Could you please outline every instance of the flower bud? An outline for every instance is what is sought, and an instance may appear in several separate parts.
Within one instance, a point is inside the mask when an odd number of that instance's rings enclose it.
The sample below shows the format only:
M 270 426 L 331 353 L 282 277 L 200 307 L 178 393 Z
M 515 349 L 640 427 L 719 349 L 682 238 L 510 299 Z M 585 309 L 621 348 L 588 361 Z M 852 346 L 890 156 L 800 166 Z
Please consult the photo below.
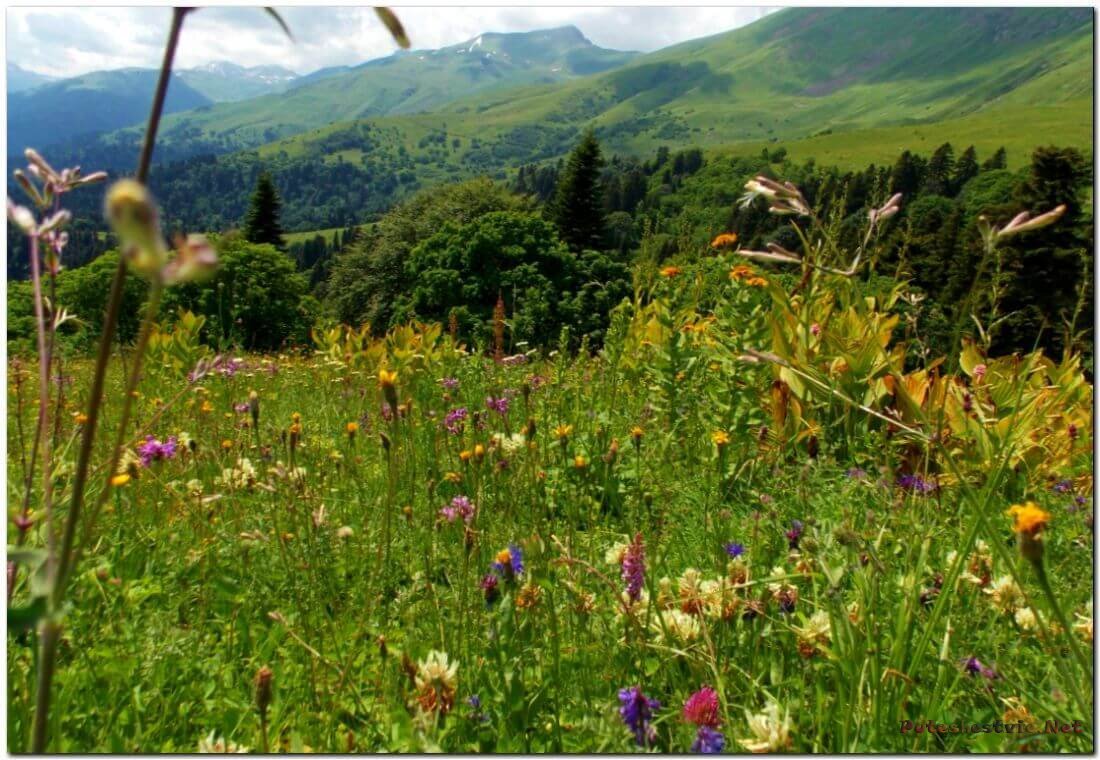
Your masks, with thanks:
M 255 699 L 257 707 L 261 714 L 265 715 L 270 704 L 272 696 L 272 690 L 273 672 L 268 666 L 262 666 L 255 676 Z
M 150 277 L 160 277 L 167 260 L 167 247 L 161 234 L 158 214 L 151 195 L 145 186 L 133 180 L 125 179 L 117 182 L 108 190 L 105 203 L 105 213 L 107 220 L 122 242 L 131 264 L 138 272 Z

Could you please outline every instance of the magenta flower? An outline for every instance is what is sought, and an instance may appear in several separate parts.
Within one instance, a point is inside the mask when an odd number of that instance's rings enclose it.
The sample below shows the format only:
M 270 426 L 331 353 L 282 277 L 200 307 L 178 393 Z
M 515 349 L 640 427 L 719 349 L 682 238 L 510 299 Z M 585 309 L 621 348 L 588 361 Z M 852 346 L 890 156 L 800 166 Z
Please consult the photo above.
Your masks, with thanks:
M 695 725 L 716 728 L 720 725 L 719 711 L 720 707 L 717 692 L 709 686 L 705 686 L 692 694 L 685 702 L 683 708 L 683 716 L 686 721 Z
M 152 435 L 148 435 L 144 443 L 139 447 L 138 452 L 143 467 L 149 467 L 152 462 L 165 460 L 174 458 L 177 451 L 177 438 L 174 436 L 170 437 L 163 443 L 156 439 Z
M 645 578 L 645 564 L 644 545 L 642 534 L 638 532 L 628 547 L 623 558 L 621 570 L 621 575 L 626 584 L 626 589 L 629 599 L 633 602 L 639 601 Z

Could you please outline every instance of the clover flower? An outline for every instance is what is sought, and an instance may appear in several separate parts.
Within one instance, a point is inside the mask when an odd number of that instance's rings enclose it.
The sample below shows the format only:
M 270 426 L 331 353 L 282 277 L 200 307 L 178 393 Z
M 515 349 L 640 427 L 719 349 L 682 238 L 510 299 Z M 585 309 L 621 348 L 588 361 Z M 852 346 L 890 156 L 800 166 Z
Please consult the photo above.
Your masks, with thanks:
M 753 715 L 746 712 L 748 727 L 753 738 L 739 740 L 740 744 L 751 752 L 756 753 L 775 752 L 786 749 L 790 744 L 790 735 L 791 723 L 789 711 L 784 709 L 781 717 L 779 705 L 774 701 L 770 701 L 761 713 Z
M 683 705 L 683 714 L 684 720 L 697 726 L 704 727 L 717 728 L 720 724 L 719 711 L 720 707 L 717 692 L 709 686 L 705 686 L 690 695 Z

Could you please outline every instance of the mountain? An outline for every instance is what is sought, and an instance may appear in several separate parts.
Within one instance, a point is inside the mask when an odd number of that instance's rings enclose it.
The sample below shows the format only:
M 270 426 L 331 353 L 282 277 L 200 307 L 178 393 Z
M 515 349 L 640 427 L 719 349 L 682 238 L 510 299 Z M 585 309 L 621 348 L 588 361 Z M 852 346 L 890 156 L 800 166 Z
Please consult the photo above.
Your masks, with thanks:
M 634 59 L 639 54 L 600 48 L 589 41 L 575 26 L 524 33 L 485 33 L 463 43 L 435 50 L 403 51 L 344 70 L 339 67 L 321 70 L 294 82 L 286 93 L 218 105 L 164 120 L 165 139 L 212 140 L 246 148 L 333 122 L 367 117 L 424 112 L 478 92 L 497 91 L 520 85 L 557 83 L 616 68 Z
M 55 80 L 55 78 L 24 69 L 16 64 L 8 62 L 6 67 L 7 79 L 7 89 L 9 93 L 24 91 Z
M 215 62 L 194 68 L 177 71 L 180 78 L 194 89 L 214 102 L 228 102 L 242 100 L 266 94 L 283 91 L 299 78 L 297 73 L 280 66 L 266 66 L 244 67 L 228 62 Z
M 97 133 L 116 129 L 145 119 L 148 115 L 158 75 L 156 71 L 140 69 L 122 69 L 92 73 L 41 85 L 30 90 L 7 94 L 9 155 L 17 154 L 30 145 L 39 148 L 79 138 L 85 139 Z M 177 75 L 171 78 L 166 98 L 165 113 L 171 113 L 210 104 L 211 100 L 190 86 Z

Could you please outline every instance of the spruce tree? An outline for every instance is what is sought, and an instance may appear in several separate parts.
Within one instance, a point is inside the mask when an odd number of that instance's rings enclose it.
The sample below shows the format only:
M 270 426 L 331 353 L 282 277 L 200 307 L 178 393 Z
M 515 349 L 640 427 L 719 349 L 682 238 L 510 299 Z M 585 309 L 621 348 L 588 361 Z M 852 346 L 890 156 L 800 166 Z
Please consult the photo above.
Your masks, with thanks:
M 996 151 L 992 157 L 982 164 L 982 170 L 999 170 L 1007 168 L 1007 156 L 1005 148 L 1002 146 Z
M 979 166 L 977 160 L 975 148 L 971 145 L 962 153 L 957 162 L 952 180 L 952 194 L 956 196 L 965 184 L 979 173 Z
M 591 128 L 583 136 L 580 142 L 570 155 L 558 182 L 556 192 L 548 211 L 550 219 L 555 223 L 563 240 L 575 251 L 602 248 L 606 237 L 606 224 L 601 177 L 603 162 L 599 144 Z
M 950 143 L 944 143 L 936 149 L 928 163 L 923 190 L 927 193 L 945 195 L 949 194 L 954 168 L 954 155 L 953 148 Z
M 251 198 L 250 207 L 245 220 L 244 233 L 246 240 L 253 243 L 270 243 L 280 250 L 286 250 L 280 219 L 281 202 L 271 177 L 266 171 L 259 176 L 255 190 Z

